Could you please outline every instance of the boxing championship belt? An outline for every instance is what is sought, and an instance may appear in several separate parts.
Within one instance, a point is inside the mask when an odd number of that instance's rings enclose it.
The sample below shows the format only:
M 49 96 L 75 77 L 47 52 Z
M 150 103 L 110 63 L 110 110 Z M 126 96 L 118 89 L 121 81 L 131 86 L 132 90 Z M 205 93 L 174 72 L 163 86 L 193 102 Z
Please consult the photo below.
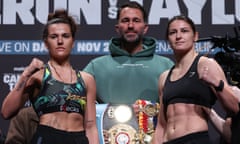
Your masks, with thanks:
M 158 113 L 158 109 L 153 104 L 152 106 L 149 102 L 148 104 L 144 104 L 145 101 L 138 100 L 137 103 L 139 106 L 140 110 L 138 118 L 136 116 L 133 109 L 132 105 L 110 104 L 97 104 L 96 106 L 97 120 L 97 124 L 100 141 L 101 144 L 107 143 L 112 144 L 146 144 L 151 142 L 152 134 L 154 130 L 153 117 Z M 108 139 L 105 143 L 104 141 L 104 135 L 108 135 Z
M 138 125 L 132 106 L 128 105 L 108 104 L 98 104 L 96 105 L 97 111 L 97 125 L 101 144 L 104 144 L 104 135 L 103 130 L 108 136 L 108 143 L 111 144 L 128 144 L 135 143 L 136 139 L 135 137 L 138 130 Z

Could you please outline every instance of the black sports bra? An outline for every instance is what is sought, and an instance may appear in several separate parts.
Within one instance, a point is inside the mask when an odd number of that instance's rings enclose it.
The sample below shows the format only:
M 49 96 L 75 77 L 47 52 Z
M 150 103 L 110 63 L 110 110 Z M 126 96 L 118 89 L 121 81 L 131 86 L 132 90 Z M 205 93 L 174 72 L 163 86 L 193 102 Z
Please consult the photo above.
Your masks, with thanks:
M 174 68 L 174 66 L 171 68 L 166 80 L 165 85 L 163 91 L 163 102 L 166 109 L 169 104 L 180 103 L 195 104 L 204 106 L 209 107 L 210 107 L 215 103 L 216 99 L 216 97 L 210 86 L 209 86 L 203 81 L 199 79 L 199 74 L 198 76 L 197 68 L 198 62 L 200 58 L 200 55 L 198 55 L 185 75 L 181 78 L 175 81 L 170 81 L 170 77 Z
M 38 96 L 32 103 L 35 110 L 39 117 L 40 115 L 47 113 L 56 112 L 60 111 L 71 112 L 75 112 L 84 115 L 85 106 L 86 102 L 86 92 L 85 85 L 81 77 L 80 72 L 76 71 L 77 77 L 77 82 L 73 84 L 67 84 L 59 81 L 53 78 L 51 74 L 51 71 L 48 64 L 47 63 L 44 73 L 41 90 Z

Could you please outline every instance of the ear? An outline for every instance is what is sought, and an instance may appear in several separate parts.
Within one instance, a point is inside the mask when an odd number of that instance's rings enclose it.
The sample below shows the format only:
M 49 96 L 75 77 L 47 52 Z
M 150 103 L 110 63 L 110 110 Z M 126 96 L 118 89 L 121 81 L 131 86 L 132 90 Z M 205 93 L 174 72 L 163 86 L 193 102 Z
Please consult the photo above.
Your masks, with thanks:
M 144 31 L 143 31 L 145 35 L 147 33 L 149 26 L 150 25 L 146 24 L 144 26 Z
M 115 26 L 115 30 L 118 34 L 119 32 L 119 25 L 117 23 Z
M 44 45 L 46 49 L 49 49 L 48 43 L 45 39 L 44 41 Z
M 195 32 L 194 38 L 194 42 L 198 42 L 197 41 L 199 38 L 199 33 L 197 32 Z
M 73 49 L 75 45 L 75 41 L 73 39 L 72 49 Z

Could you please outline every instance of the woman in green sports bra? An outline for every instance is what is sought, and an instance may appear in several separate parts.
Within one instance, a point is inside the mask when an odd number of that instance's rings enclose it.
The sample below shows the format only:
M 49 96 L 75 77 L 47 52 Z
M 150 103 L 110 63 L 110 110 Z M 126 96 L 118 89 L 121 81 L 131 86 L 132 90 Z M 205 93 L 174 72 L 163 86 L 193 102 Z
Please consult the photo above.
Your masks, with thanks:
M 43 61 L 36 58 L 33 58 L 32 62 L 27 66 L 18 81 L 14 89 L 8 94 L 3 102 L 1 111 L 2 115 L 5 119 L 9 119 L 15 115 L 23 106 L 26 101 L 30 99 L 36 112 L 39 117 L 39 124 L 31 142 L 33 144 L 44 144 L 49 143 L 64 144 L 68 143 L 69 144 L 99 144 L 96 122 L 96 109 L 95 105 L 96 95 L 96 86 L 94 78 L 90 75 L 84 72 L 74 70 L 71 65 L 69 60 L 72 48 L 74 47 L 75 35 L 77 28 L 77 26 L 73 18 L 63 9 L 59 9 L 49 14 L 48 19 L 43 31 L 43 37 L 44 43 L 49 52 L 50 59 L 45 65 Z

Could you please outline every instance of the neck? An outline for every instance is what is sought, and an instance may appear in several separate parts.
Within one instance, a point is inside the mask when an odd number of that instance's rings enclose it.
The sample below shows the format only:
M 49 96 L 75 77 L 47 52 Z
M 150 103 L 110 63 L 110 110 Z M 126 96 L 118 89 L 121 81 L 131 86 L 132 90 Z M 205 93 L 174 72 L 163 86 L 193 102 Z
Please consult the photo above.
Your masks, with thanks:
M 122 46 L 122 48 L 128 52 L 128 53 L 133 54 L 138 52 L 142 50 L 143 48 L 142 49 L 142 44 L 138 43 L 123 43 Z
M 179 54 L 176 58 L 175 56 L 176 60 L 175 64 L 177 66 L 175 67 L 179 67 L 183 66 L 184 68 L 185 65 L 189 65 L 191 62 L 192 64 L 192 62 L 198 54 L 197 52 L 193 51 L 193 52 L 185 54 L 181 56 Z
M 69 64 L 65 64 L 65 66 L 63 65 L 59 65 L 59 64 L 55 62 L 55 63 L 51 61 L 49 61 L 49 64 L 52 72 L 54 72 L 55 76 L 56 77 L 60 80 L 65 83 L 72 83 L 72 66 Z M 69 77 L 70 75 L 70 79 Z

